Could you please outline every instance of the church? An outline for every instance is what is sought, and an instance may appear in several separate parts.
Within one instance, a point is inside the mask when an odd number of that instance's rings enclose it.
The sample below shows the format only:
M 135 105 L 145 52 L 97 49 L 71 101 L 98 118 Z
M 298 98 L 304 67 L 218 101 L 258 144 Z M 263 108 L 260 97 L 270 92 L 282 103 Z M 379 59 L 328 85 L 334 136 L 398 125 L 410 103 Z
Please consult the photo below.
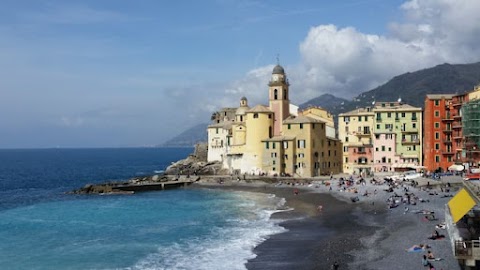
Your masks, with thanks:
M 271 79 L 268 84 L 269 98 L 269 105 L 257 105 L 250 108 L 246 96 L 240 99 L 240 106 L 236 108 L 224 108 L 212 115 L 212 122 L 208 127 L 208 162 L 217 161 L 222 162 L 222 167 L 232 174 L 246 174 L 280 176 L 311 177 L 340 173 L 342 169 L 342 143 L 337 137 L 334 122 L 333 115 L 320 107 L 312 107 L 301 109 L 289 102 L 289 82 L 283 67 L 277 64 L 273 69 Z

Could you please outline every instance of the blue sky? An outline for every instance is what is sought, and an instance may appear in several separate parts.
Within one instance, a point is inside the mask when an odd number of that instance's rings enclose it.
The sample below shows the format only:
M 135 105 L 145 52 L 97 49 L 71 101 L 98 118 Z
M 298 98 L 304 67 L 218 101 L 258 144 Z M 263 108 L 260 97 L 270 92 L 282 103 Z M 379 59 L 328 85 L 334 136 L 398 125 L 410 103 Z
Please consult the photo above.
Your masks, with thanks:
M 278 54 L 291 82 L 292 102 L 299 104 L 325 93 L 332 93 L 349 98 L 385 82 L 393 76 L 442 63 L 469 63 L 479 61 L 480 28 L 476 20 L 480 11 L 479 0 L 421 0 L 271 1 L 212 0 L 200 1 L 112 1 L 2 1 L 0 12 L 0 148 L 61 147 L 113 147 L 146 146 L 159 144 L 199 122 L 207 122 L 212 112 L 224 106 L 237 107 L 240 97 L 247 96 L 250 105 L 267 102 L 267 82 Z

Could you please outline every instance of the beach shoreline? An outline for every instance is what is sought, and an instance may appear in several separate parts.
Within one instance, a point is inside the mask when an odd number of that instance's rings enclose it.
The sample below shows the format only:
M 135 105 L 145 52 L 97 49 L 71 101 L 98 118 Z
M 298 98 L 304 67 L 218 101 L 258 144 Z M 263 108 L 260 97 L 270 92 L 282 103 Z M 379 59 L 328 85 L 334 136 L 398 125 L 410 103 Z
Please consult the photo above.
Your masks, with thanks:
M 358 193 L 354 193 L 338 185 L 339 180 L 320 179 L 304 182 L 300 182 L 290 179 L 282 184 L 252 180 L 248 181 L 228 180 L 220 183 L 212 180 L 202 180 L 194 186 L 205 188 L 216 188 L 235 191 L 244 191 L 268 193 L 286 199 L 286 205 L 294 209 L 293 211 L 274 213 L 271 218 L 285 220 L 280 224 L 289 231 L 274 235 L 253 249 L 257 256 L 246 264 L 247 269 L 329 269 L 335 261 L 339 263 L 341 269 L 422 269 L 421 258 L 427 252 L 406 252 L 408 248 L 414 245 L 424 243 L 428 244 L 436 256 L 441 257 L 441 261 L 431 262 L 438 269 L 460 269 L 451 249 L 448 236 L 442 240 L 429 240 L 428 236 L 435 230 L 435 225 L 442 222 L 444 218 L 444 208 L 454 190 L 447 194 L 439 189 L 447 182 L 458 183 L 458 179 L 445 179 L 442 183 L 423 178 L 418 180 L 419 186 L 415 188 L 409 186 L 396 188 L 393 193 L 384 191 L 387 185 L 373 185 L 368 180 L 363 184 L 356 184 L 350 187 L 356 189 Z M 414 195 L 429 201 L 412 205 L 403 205 L 387 210 L 387 199 L 394 193 L 403 194 L 405 187 Z M 428 209 L 436 213 L 436 221 L 425 221 L 423 215 L 415 212 L 423 209 Z M 359 201 L 351 202 L 357 196 Z M 430 195 L 434 190 L 437 195 Z M 447 235 L 446 230 L 440 232 Z M 299 195 L 294 195 L 296 189 Z M 326 185 L 327 181 L 333 185 Z M 426 189 L 427 182 L 430 188 Z M 320 204 L 322 209 L 318 210 Z

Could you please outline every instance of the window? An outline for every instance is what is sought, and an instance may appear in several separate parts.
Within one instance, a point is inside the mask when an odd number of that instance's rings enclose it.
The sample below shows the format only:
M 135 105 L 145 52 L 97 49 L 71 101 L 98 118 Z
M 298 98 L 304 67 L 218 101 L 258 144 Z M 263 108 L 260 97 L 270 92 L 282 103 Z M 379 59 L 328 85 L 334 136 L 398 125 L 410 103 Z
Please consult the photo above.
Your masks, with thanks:
M 315 123 L 312 123 L 312 129 L 315 129 Z
M 359 116 L 358 118 L 358 122 L 362 122 L 362 116 Z
M 278 90 L 276 89 L 274 89 L 274 100 L 277 100 L 278 98 Z
M 376 120 L 381 120 L 381 113 L 376 113 Z M 384 105 L 383 103 L 382 105 Z
M 365 116 L 365 121 L 368 121 L 368 116 Z
M 388 151 L 391 152 L 392 150 L 392 148 L 390 147 L 388 147 Z
M 440 123 L 439 122 L 435 122 L 434 124 L 435 128 L 438 128 L 436 129 L 440 128 Z
M 289 129 L 291 129 L 291 124 L 288 124 L 287 127 Z
M 435 162 L 438 163 L 440 162 L 440 156 L 436 155 L 438 156 L 435 156 Z
M 345 138 L 345 142 L 349 142 L 349 137 L 347 135 Z M 323 142 L 323 141 L 322 140 L 322 142 Z
M 380 139 L 380 134 L 375 134 L 375 138 L 378 139 Z
M 272 152 L 271 154 L 271 158 L 276 158 L 277 157 L 277 153 L 276 152 Z
M 435 106 L 439 106 L 440 101 L 438 100 L 434 100 L 434 104 Z
M 346 146 L 343 147 L 343 152 L 348 152 L 348 147 Z
M 288 141 L 284 141 L 283 143 L 283 147 L 284 149 L 288 149 Z
M 377 124 L 376 127 L 378 129 L 380 129 L 380 124 Z
M 300 129 L 303 129 L 303 123 L 298 124 L 300 125 Z
M 253 118 L 258 118 L 258 113 L 254 113 Z
M 391 116 L 391 112 L 388 112 L 387 115 L 388 118 L 391 118 L 392 114 Z
M 434 115 L 435 117 L 439 117 L 440 116 L 440 112 L 437 110 L 435 110 Z
M 382 150 L 380 151 L 385 151 L 385 146 L 382 145 L 381 148 Z
M 348 133 L 349 131 L 349 127 L 347 126 L 345 126 L 345 132 Z
M 297 147 L 300 148 L 305 148 L 306 146 L 305 140 L 298 140 L 297 143 Z
M 283 99 L 288 99 L 287 92 L 287 91 L 285 88 L 283 91 Z
M 388 139 L 393 139 L 393 134 L 385 134 L 385 138 Z
M 272 118 L 272 114 L 268 114 L 268 118 L 271 119 Z
M 269 142 L 266 142 L 266 149 L 269 149 Z
M 439 132 L 435 132 L 435 139 L 438 140 L 440 139 L 440 135 Z
M 415 121 L 417 120 L 416 114 L 414 111 L 412 114 L 412 120 Z
M 406 114 L 405 112 L 402 112 L 401 115 L 402 118 L 405 118 Z
M 288 159 L 288 155 L 286 153 L 284 156 L 286 160 Z
M 415 129 L 416 127 L 416 123 L 412 123 L 412 128 Z
M 385 124 L 385 129 L 386 129 L 391 131 L 393 128 L 393 124 Z
M 276 149 L 276 143 L 274 142 L 272 142 L 272 149 Z
M 438 150 L 440 149 L 440 145 L 437 143 L 435 143 L 435 149 Z
M 216 128 L 216 134 L 220 133 L 219 132 L 219 128 Z
M 350 117 L 349 116 L 345 116 L 344 118 L 344 122 L 348 122 L 347 123 L 350 121 Z

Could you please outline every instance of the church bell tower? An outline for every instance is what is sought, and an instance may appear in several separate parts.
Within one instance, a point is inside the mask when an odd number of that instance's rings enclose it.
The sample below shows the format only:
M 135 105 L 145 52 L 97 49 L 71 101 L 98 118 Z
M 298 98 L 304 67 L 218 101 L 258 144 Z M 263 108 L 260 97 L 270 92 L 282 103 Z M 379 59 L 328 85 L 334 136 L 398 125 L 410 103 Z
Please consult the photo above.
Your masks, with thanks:
M 283 120 L 290 116 L 289 105 L 289 83 L 284 70 L 278 63 L 273 70 L 271 79 L 268 85 L 269 87 L 269 107 L 274 113 L 274 124 L 273 133 L 275 137 L 281 135 L 282 127 Z

